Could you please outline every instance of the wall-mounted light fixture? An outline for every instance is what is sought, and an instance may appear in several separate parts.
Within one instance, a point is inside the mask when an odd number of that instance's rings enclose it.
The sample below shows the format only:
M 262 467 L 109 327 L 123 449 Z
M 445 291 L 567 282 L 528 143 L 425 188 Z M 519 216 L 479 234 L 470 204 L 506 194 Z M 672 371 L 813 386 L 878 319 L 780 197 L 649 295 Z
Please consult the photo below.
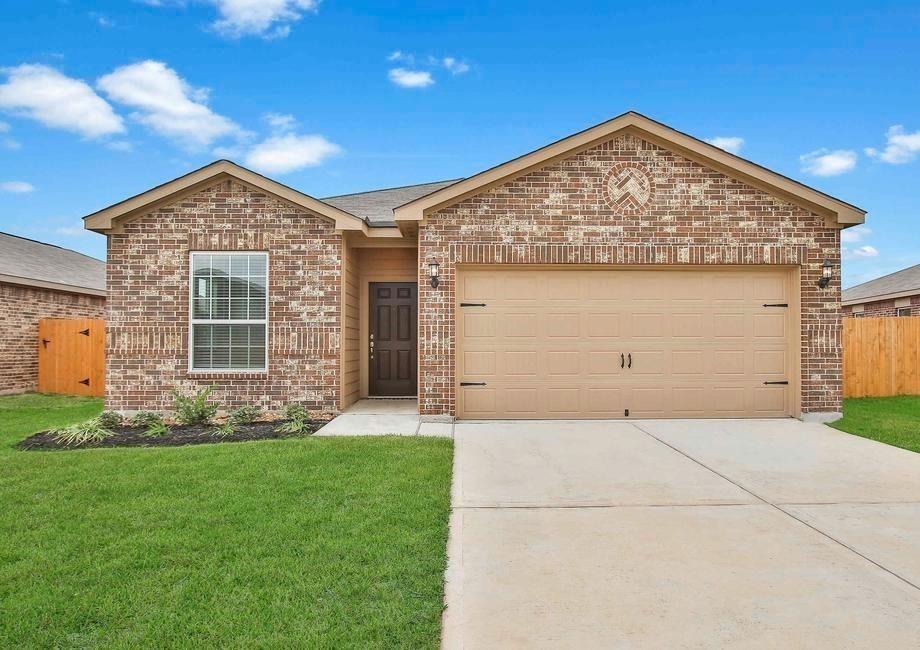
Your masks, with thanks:
M 822 276 L 818 282 L 818 286 L 823 289 L 829 285 L 832 275 L 832 266 L 829 260 L 826 257 L 822 265 Z
M 428 264 L 429 272 L 430 286 L 433 288 L 437 288 L 439 285 L 439 263 L 436 261 L 430 261 Z

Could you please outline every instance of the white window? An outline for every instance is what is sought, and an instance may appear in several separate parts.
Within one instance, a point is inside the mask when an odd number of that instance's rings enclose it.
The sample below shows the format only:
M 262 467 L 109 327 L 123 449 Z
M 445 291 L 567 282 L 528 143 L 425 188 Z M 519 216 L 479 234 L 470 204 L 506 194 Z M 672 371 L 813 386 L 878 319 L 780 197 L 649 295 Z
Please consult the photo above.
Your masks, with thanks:
M 234 252 L 192 252 L 191 257 L 190 318 L 190 371 L 265 371 L 267 367 L 267 330 L 268 308 L 267 283 L 268 253 Z

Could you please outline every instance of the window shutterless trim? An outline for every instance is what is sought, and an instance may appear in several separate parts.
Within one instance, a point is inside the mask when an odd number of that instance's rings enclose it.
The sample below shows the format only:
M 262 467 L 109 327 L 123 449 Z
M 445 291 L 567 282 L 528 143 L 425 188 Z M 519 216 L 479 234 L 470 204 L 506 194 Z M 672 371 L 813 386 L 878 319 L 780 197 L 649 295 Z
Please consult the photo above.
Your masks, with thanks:
M 267 373 L 269 364 L 269 307 L 270 285 L 269 253 L 265 251 L 246 251 L 200 250 L 189 252 L 187 285 L 189 291 L 188 314 L 188 366 L 187 370 L 188 374 L 212 375 L 219 374 L 262 374 Z M 265 318 L 261 320 L 247 319 L 194 319 L 194 259 L 196 255 L 253 256 L 260 255 L 265 257 Z M 220 368 L 211 367 L 205 368 L 194 368 L 194 329 L 194 325 L 265 325 L 265 366 L 257 368 L 236 368 L 232 367 Z M 228 277 L 232 279 L 232 270 Z

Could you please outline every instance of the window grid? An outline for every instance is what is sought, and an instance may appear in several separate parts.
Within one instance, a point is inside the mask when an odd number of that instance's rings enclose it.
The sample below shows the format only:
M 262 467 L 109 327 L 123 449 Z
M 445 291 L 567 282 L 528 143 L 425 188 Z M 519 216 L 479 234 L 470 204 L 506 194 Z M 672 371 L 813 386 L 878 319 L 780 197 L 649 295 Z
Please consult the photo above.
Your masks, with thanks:
M 266 371 L 267 367 L 268 253 L 234 252 L 192 252 L 190 262 L 191 279 L 190 296 L 189 370 L 199 372 L 221 371 L 238 372 Z

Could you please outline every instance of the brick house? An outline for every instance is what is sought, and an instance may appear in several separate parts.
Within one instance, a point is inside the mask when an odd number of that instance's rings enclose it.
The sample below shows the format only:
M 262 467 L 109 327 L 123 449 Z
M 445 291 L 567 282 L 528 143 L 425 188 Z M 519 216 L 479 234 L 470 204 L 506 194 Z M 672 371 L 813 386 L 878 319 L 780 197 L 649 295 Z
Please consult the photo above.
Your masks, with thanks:
M 105 318 L 105 262 L 56 246 L 0 232 L 0 321 L 2 328 L 0 335 L 0 394 L 11 394 L 36 390 L 38 381 L 38 321 L 47 318 Z
M 319 411 L 338 412 L 365 397 L 415 396 L 425 419 L 474 418 L 773 417 L 835 418 L 841 410 L 840 292 L 840 229 L 865 221 L 862 210 L 635 113 L 628 113 L 465 179 L 318 199 L 222 160 L 86 217 L 86 227 L 108 235 L 109 334 L 107 355 L 108 407 L 124 411 L 170 408 L 169 389 L 214 385 L 225 405 L 254 402 L 273 410 L 295 400 Z
M 842 291 L 842 312 L 844 317 L 916 316 L 920 316 L 920 264 L 919 264 L 847 289 Z

